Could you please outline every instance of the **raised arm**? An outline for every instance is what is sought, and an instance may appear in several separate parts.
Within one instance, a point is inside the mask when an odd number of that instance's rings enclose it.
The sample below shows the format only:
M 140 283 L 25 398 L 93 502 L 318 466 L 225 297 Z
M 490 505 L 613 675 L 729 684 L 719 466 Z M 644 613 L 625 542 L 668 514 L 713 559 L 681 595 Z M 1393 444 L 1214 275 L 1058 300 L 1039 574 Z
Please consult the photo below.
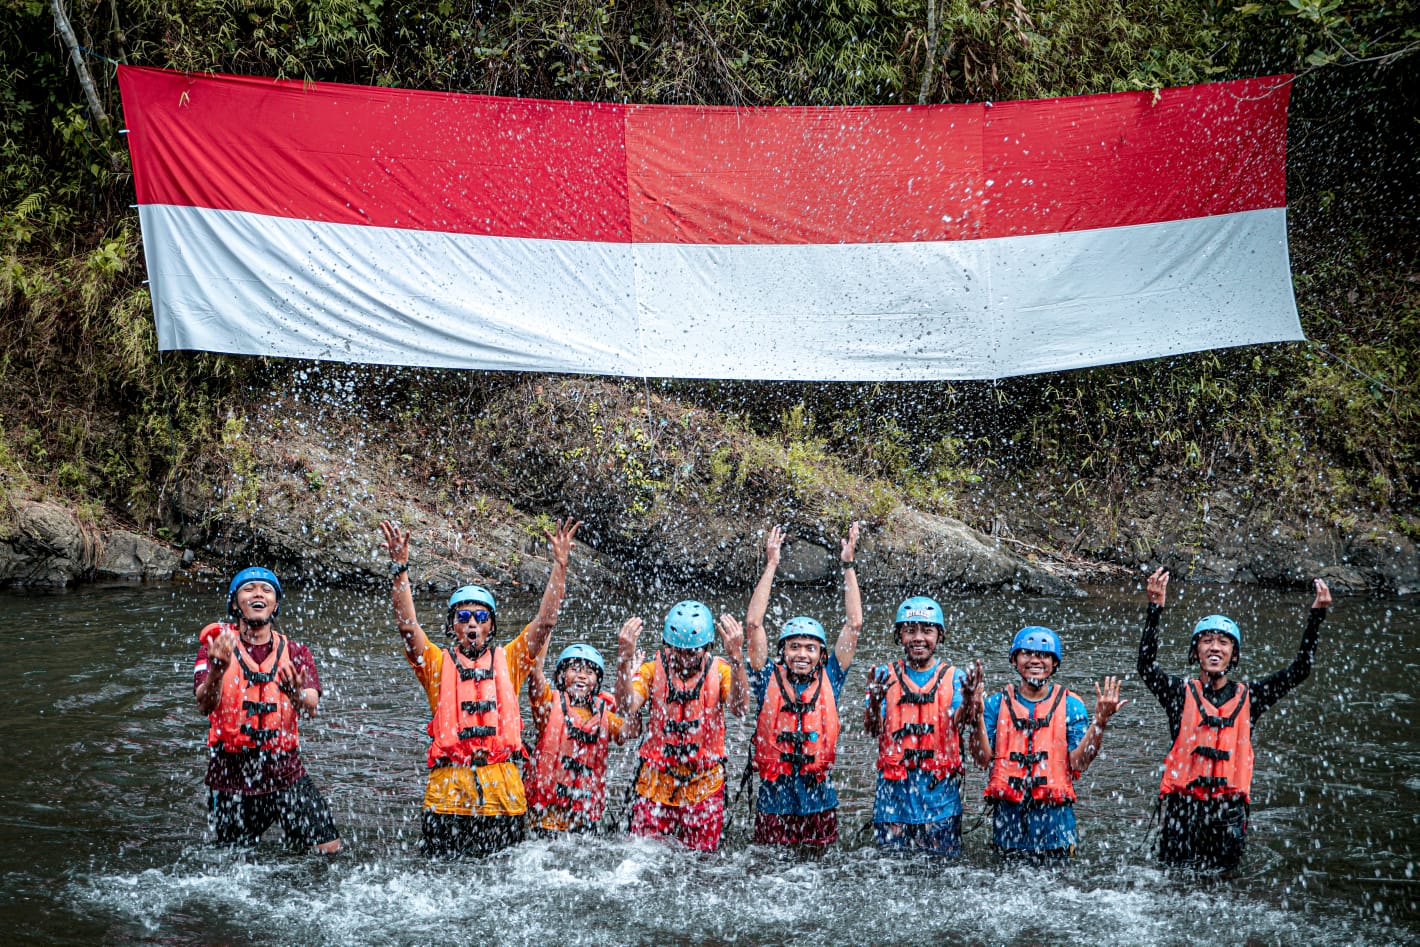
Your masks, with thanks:
M 1159 568 L 1150 575 L 1146 584 L 1148 603 L 1145 626 L 1140 639 L 1136 668 L 1149 690 L 1162 701 L 1172 700 L 1175 691 L 1181 686 L 1180 682 L 1164 672 L 1157 663 L 1158 627 L 1166 600 L 1169 572 L 1164 568 Z
M 625 621 L 618 635 L 618 660 L 614 694 L 619 714 L 629 719 L 638 714 L 646 698 L 636 693 L 633 687 L 633 679 L 639 666 L 636 658 L 637 640 L 644 624 L 640 617 L 631 617 Z
M 417 658 L 422 656 L 428 645 L 428 638 L 417 620 L 408 570 L 410 533 L 387 520 L 379 523 L 385 541 L 380 545 L 388 551 L 391 561 L 392 583 L 392 596 L 397 626 L 409 656 Z
M 1310 673 L 1322 623 L 1333 598 L 1324 580 L 1314 579 L 1315 596 L 1296 656 L 1289 666 L 1250 685 L 1252 692 L 1252 713 L 1255 718 L 1307 678 Z
M 845 622 L 839 634 L 835 647 L 835 653 L 840 667 L 846 671 L 852 663 L 863 624 L 862 605 L 855 562 L 856 550 L 860 528 L 859 522 L 855 521 L 850 525 L 848 537 L 841 541 L 840 561 L 843 569 Z
M 749 665 L 756 671 L 762 670 L 768 661 L 768 644 L 764 621 L 773 582 L 781 556 L 783 541 L 785 537 L 784 530 L 777 525 L 769 530 L 765 540 L 765 567 L 753 591 L 748 606 L 744 631 Z
M 732 687 L 728 709 L 734 716 L 742 716 L 748 711 L 749 697 L 749 688 L 745 661 L 743 653 L 744 629 L 734 617 L 727 614 L 720 617 L 718 626 L 731 670 Z
M 539 609 L 530 627 L 526 643 L 528 655 L 542 655 L 557 620 L 565 593 L 569 561 L 574 538 L 581 523 L 569 517 L 558 525 L 555 533 L 544 531 L 544 535 L 550 543 L 553 565 L 542 598 Z
M 1084 737 L 1076 748 L 1070 752 L 1069 762 L 1071 770 L 1083 774 L 1099 752 L 1105 727 L 1113 714 L 1130 702 L 1119 698 L 1120 683 L 1117 677 L 1107 676 L 1104 680 L 1102 689 L 1099 683 L 1095 684 L 1097 698 L 1093 715 Z

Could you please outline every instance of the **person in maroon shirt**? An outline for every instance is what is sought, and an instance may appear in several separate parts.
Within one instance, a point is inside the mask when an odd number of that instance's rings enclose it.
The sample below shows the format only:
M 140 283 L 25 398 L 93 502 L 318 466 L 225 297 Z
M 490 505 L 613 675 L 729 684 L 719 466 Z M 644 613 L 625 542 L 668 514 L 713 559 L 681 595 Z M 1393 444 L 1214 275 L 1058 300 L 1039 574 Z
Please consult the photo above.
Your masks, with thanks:
M 322 689 L 310 649 L 286 637 L 275 627 L 283 592 L 276 574 L 261 567 L 239 571 L 228 588 L 229 622 L 213 622 L 202 630 L 195 666 L 194 691 L 198 710 L 209 718 L 209 760 L 205 782 L 209 789 L 209 824 L 220 844 L 253 845 L 278 817 L 289 841 L 324 854 L 339 851 L 342 844 L 328 805 L 306 772 L 299 751 L 298 719 L 316 716 Z

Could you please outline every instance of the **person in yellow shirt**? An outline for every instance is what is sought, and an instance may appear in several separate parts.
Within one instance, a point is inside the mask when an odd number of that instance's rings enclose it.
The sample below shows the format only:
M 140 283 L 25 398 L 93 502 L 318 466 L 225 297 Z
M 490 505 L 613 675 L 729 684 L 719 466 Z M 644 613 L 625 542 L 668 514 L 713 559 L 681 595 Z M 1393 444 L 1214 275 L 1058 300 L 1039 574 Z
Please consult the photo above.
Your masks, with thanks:
M 724 614 L 718 622 L 728 661 L 709 654 L 716 626 L 709 608 L 698 601 L 683 601 L 672 607 L 664 623 L 662 645 L 654 659 L 634 670 L 636 642 L 644 624 L 638 616 L 628 619 L 619 633 L 616 693 L 619 710 L 630 720 L 649 702 L 650 710 L 647 735 L 641 746 L 630 831 L 639 836 L 672 839 L 694 850 L 716 851 L 724 827 L 725 711 L 743 717 L 748 707 L 748 681 L 743 653 L 744 629 L 734 617 Z
M 606 810 L 608 757 L 611 744 L 621 745 L 639 733 L 639 718 L 628 722 L 616 712 L 613 695 L 601 690 L 606 665 L 599 651 L 586 643 L 575 643 L 562 650 L 554 666 L 553 684 L 546 679 L 539 664 L 528 683 L 528 695 L 537 736 L 526 779 L 529 808 L 535 833 L 546 837 L 565 832 L 590 832 L 596 830 Z
M 524 755 L 517 693 L 540 661 L 563 600 L 572 543 L 579 525 L 569 518 L 548 535 L 554 564 L 536 617 L 506 646 L 496 646 L 496 600 L 490 591 L 478 585 L 463 586 L 450 596 L 443 628 L 452 643 L 443 649 L 430 641 L 417 620 L 408 572 L 410 533 L 387 521 L 380 524 L 391 560 L 393 604 L 407 659 L 426 694 L 432 717 L 428 729 L 431 741 L 427 754 L 429 773 L 422 813 L 422 851 L 429 857 L 484 855 L 520 842 L 524 837 L 525 793 L 517 763 Z

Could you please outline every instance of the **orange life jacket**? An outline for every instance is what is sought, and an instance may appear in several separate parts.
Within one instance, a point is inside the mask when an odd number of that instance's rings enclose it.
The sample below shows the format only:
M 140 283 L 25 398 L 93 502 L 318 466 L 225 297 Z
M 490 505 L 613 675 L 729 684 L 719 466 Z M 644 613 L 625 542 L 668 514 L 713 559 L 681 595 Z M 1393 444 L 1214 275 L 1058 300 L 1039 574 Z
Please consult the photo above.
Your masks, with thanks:
M 821 667 L 801 696 L 792 691 L 783 663 L 776 662 L 771 667 L 772 677 L 758 717 L 754 746 L 757 770 L 762 779 L 772 782 L 790 774 L 811 776 L 820 781 L 825 779 L 835 759 L 840 723 L 832 686 L 828 684 L 826 672 Z
M 879 738 L 878 769 L 886 780 L 905 780 L 909 769 L 919 769 L 931 772 L 939 780 L 961 773 L 963 769 L 960 748 L 960 738 L 952 718 L 951 707 L 954 694 L 954 668 L 943 661 L 925 687 L 918 688 L 912 681 L 902 660 L 891 663 L 888 685 L 884 696 L 885 718 Z
M 994 757 L 984 798 L 1019 803 L 1028 796 L 1035 801 L 1050 804 L 1071 803 L 1076 799 L 1072 783 L 1080 774 L 1070 768 L 1066 709 L 1062 705 L 1071 694 L 1062 686 L 1055 684 L 1043 699 L 1029 706 L 1018 699 L 1015 684 L 1003 690 L 996 722 Z M 1040 708 L 1046 708 L 1042 717 L 1035 714 Z
M 688 768 L 697 774 L 711 771 L 725 761 L 724 739 L 725 735 L 724 709 L 721 705 L 721 659 L 704 655 L 699 672 L 687 678 L 676 677 L 669 671 L 668 656 L 663 649 L 655 658 L 653 681 L 649 697 L 651 706 L 647 735 L 641 746 L 640 755 L 644 763 L 662 772 Z
M 278 675 L 281 667 L 295 667 L 290 660 L 288 638 L 272 630 L 273 647 L 264 662 L 255 662 L 239 636 L 233 657 L 223 672 L 218 704 L 211 715 L 207 744 L 222 752 L 239 752 L 257 750 L 288 754 L 298 749 L 298 707 L 281 691 Z M 213 622 L 202 630 L 201 640 L 208 643 L 226 628 L 236 632 L 236 626 Z
M 1248 802 L 1253 772 L 1253 752 L 1251 734 L 1250 690 L 1246 684 L 1240 684 L 1231 701 L 1221 707 L 1215 707 L 1203 698 L 1201 681 L 1195 680 L 1188 683 L 1179 734 L 1165 760 L 1159 796 L 1174 794 L 1188 795 L 1202 800 L 1239 798 Z
M 442 663 L 438 706 L 427 728 L 432 740 L 426 757 L 430 770 L 442 766 L 484 766 L 521 758 L 523 753 L 521 737 L 522 722 L 516 693 L 513 689 L 503 647 L 490 647 L 476 659 L 468 660 L 454 647 L 448 647 Z
M 592 713 L 585 722 L 579 722 L 569 707 L 566 694 L 558 692 L 554 699 L 534 752 L 534 764 L 527 785 L 528 804 L 539 810 L 554 808 L 578 813 L 588 824 L 601 820 L 606 808 L 606 773 L 610 734 L 610 715 L 615 703 L 612 695 L 602 692 L 594 697 Z

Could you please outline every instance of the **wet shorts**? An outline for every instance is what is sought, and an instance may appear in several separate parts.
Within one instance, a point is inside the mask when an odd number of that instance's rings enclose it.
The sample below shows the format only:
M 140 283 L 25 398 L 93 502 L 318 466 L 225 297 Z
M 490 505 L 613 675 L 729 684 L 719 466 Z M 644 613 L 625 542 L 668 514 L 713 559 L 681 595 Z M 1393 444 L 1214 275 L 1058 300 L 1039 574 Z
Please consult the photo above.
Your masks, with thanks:
M 718 848 L 724 825 L 724 788 L 698 803 L 687 806 L 667 806 L 640 796 L 633 802 L 630 829 L 631 834 L 644 837 L 676 840 L 690 849 L 701 851 L 714 851 Z
M 484 816 L 444 814 L 423 810 L 421 824 L 422 831 L 421 850 L 425 856 L 433 858 L 451 858 L 487 855 L 522 842 L 525 834 L 525 821 L 523 815 Z
M 279 818 L 288 841 L 306 847 L 321 845 L 339 838 L 329 806 L 309 776 L 305 776 L 289 787 L 272 792 L 255 795 L 211 791 L 209 797 L 209 825 L 219 843 L 234 845 L 255 845 L 263 833 Z
M 1171 793 L 1162 799 L 1162 820 L 1159 843 L 1159 857 L 1166 865 L 1206 872 L 1219 872 L 1232 870 L 1240 864 L 1245 852 L 1249 818 L 1249 805 L 1240 799 L 1224 800 L 1201 800 Z
M 920 824 L 877 822 L 873 824 L 877 843 L 884 851 L 901 853 L 923 852 L 942 857 L 955 858 L 961 854 L 961 816 L 956 816 L 936 822 Z
M 756 811 L 753 841 L 758 844 L 825 846 L 838 840 L 838 824 L 836 808 L 825 811 L 803 815 L 781 815 Z

